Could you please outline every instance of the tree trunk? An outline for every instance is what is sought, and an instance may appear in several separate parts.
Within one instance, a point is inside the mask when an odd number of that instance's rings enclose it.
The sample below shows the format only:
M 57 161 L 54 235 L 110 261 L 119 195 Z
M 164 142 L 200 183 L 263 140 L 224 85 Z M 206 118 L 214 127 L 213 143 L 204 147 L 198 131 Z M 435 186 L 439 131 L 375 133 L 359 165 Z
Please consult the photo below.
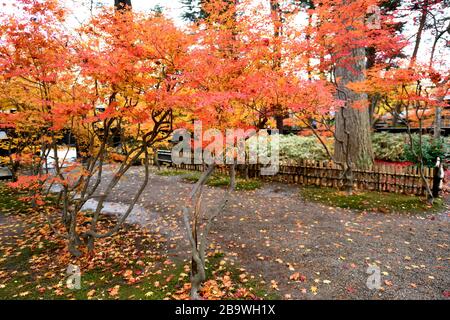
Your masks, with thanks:
M 366 168 L 373 164 L 373 155 L 369 112 L 367 104 L 367 95 L 351 91 L 345 86 L 351 82 L 360 81 L 364 79 L 365 63 L 365 48 L 359 48 L 352 51 L 353 60 L 350 67 L 346 62 L 338 61 L 335 72 L 338 83 L 339 93 L 340 99 L 345 101 L 346 107 L 342 108 L 336 115 L 335 159 L 342 162 L 350 163 L 359 168 Z M 361 102 L 357 109 L 351 106 L 356 102 Z
M 434 138 L 436 139 L 440 139 L 441 135 L 441 130 L 442 130 L 441 126 L 442 122 L 442 113 L 441 108 L 440 106 L 436 106 L 435 113 L 434 134 Z
M 415 44 L 412 56 L 410 63 L 410 66 L 414 65 L 417 59 L 417 57 L 420 45 L 423 32 L 425 26 L 428 13 L 428 0 L 425 0 L 423 4 L 422 5 L 421 16 L 420 18 L 418 32 L 417 32 Z
M 375 115 L 378 103 L 379 103 L 380 96 L 377 92 L 377 94 L 371 94 L 368 96 L 369 104 L 369 119 L 371 128 L 373 128 L 374 123 L 375 119 Z M 375 66 L 376 60 L 376 48 L 374 47 L 368 47 L 370 48 L 366 48 L 366 58 L 367 56 L 366 65 L 366 69 L 369 69 Z
M 132 7 L 131 0 L 115 0 L 114 3 L 115 8 L 121 10 L 119 9 L 123 9 L 127 7 L 131 8 Z
M 233 164 L 229 166 L 230 182 L 230 187 L 231 191 L 235 191 L 236 189 L 236 166 L 237 165 Z
M 279 132 L 279 134 L 283 134 L 284 132 L 284 116 L 280 114 L 276 114 L 275 117 L 276 124 L 276 128 Z
M 273 24 L 274 48 L 273 48 L 275 55 L 273 63 L 273 70 L 280 70 L 282 67 L 282 52 L 281 41 L 280 39 L 283 34 L 283 27 L 284 21 L 282 9 L 280 5 L 279 0 L 270 0 L 270 9 L 272 22 Z M 285 114 L 284 110 L 284 106 L 280 105 L 276 105 L 274 108 L 274 116 L 276 123 L 276 127 L 280 134 L 283 134 Z

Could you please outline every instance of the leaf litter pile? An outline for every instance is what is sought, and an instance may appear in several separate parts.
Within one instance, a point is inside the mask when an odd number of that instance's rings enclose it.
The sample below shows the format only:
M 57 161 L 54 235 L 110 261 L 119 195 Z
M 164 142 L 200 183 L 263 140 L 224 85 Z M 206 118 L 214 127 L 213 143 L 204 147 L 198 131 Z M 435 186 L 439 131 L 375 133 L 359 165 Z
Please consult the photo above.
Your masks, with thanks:
M 207 299 L 255 299 L 259 298 L 310 299 L 450 299 L 450 281 L 449 262 L 450 212 L 394 213 L 387 214 L 369 210 L 350 210 L 306 200 L 300 196 L 299 187 L 269 183 L 256 190 L 234 192 L 228 207 L 212 228 L 209 240 L 207 279 L 202 294 Z M 53 263 L 58 251 L 67 260 L 54 269 L 55 276 L 51 279 L 43 278 L 38 281 L 25 278 L 21 272 L 30 272 L 21 259 L 30 253 L 26 251 L 18 257 L 12 257 L 12 253 L 18 254 L 19 247 L 10 250 L 8 261 L 0 261 L 0 297 L 18 298 L 135 299 L 188 299 L 190 262 L 182 259 L 189 257 L 180 210 L 176 206 L 193 187 L 177 176 L 162 176 L 153 174 L 139 204 L 145 211 L 131 214 L 130 218 L 140 224 L 141 230 L 129 225 L 117 237 L 96 241 L 96 255 L 85 260 L 82 266 L 82 290 L 68 291 L 65 285 L 67 263 L 81 263 L 68 259 L 63 242 L 56 240 L 48 228 L 49 235 L 41 238 L 41 250 L 47 249 L 49 254 L 43 255 L 39 275 L 45 275 L 46 263 Z M 17 225 L 18 235 L 25 226 L 35 225 L 39 219 L 30 217 L 28 223 L 22 218 L 11 223 L 0 213 L 0 242 L 3 249 L 8 241 L 31 237 L 13 236 L 12 228 L 3 224 Z M 123 203 L 129 201 L 128 190 L 135 187 L 142 170 L 135 167 L 108 200 Z M 369 275 L 366 270 L 371 266 L 378 266 L 381 272 L 381 286 L 379 290 L 369 290 L 366 285 Z M 222 194 L 221 187 L 207 187 L 204 200 L 207 206 L 214 205 Z M 103 228 L 113 220 L 101 220 Z M 3 207 L 19 207 L 10 203 Z
M 5 206 L 0 205 L 0 299 L 7 299 L 189 299 L 190 285 L 189 281 L 190 265 L 185 261 L 171 261 L 164 252 L 168 241 L 162 236 L 135 225 L 125 225 L 115 236 L 96 241 L 94 253 L 89 254 L 86 249 L 80 258 L 74 258 L 68 253 L 66 241 L 57 235 L 58 229 L 62 231 L 63 226 L 58 224 L 51 228 L 42 212 L 51 208 L 30 209 L 17 202 L 15 207 L 10 202 Z M 201 294 L 204 299 L 259 299 L 247 278 L 251 277 L 232 266 L 229 271 L 227 260 L 219 250 L 209 250 L 208 255 L 208 281 L 204 284 Z M 67 269 L 69 265 L 79 266 L 81 273 L 81 290 L 70 290 L 67 285 Z M 98 224 L 99 232 L 108 230 L 116 223 L 115 218 L 103 215 Z M 89 224 L 90 217 L 89 212 L 80 217 L 85 227 Z M 8 190 L 2 189 L 2 195 L 12 197 Z
M 449 252 L 450 228 L 450 213 L 444 209 L 439 214 L 434 211 L 385 213 L 367 209 L 344 209 L 328 204 L 308 200 L 301 196 L 302 187 L 276 183 L 264 183 L 259 189 L 238 191 L 231 194 L 227 207 L 214 224 L 208 238 L 213 249 L 224 253 L 223 259 L 228 267 L 235 263 L 239 268 L 237 282 L 256 288 L 255 283 L 267 289 L 256 296 L 265 298 L 304 299 L 447 299 L 450 286 Z M 169 239 L 168 254 L 172 259 L 185 258 L 189 248 L 185 235 L 182 213 L 177 204 L 184 202 L 184 197 L 193 187 L 179 175 L 163 176 L 153 173 L 138 205 L 145 210 L 130 214 L 129 218 L 152 230 L 158 230 Z M 110 196 L 109 201 L 127 204 L 129 200 L 129 190 L 136 187 L 136 182 L 142 174 L 142 169 L 137 167 L 131 170 Z M 223 188 L 205 186 L 203 202 L 206 208 L 213 208 L 223 195 Z M 366 269 L 375 265 L 381 269 L 381 286 L 379 290 L 369 290 L 366 284 L 369 277 Z M 384 194 L 378 194 L 379 200 L 384 201 Z

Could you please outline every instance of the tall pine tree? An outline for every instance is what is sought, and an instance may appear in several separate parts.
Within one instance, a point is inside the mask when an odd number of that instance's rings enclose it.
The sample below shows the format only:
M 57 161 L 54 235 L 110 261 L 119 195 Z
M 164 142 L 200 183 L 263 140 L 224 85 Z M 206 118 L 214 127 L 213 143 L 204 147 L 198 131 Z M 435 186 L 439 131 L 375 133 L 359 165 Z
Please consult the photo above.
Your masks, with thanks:
M 207 17 L 207 15 L 203 7 L 204 5 L 208 0 L 181 0 L 184 10 L 182 17 L 184 20 L 192 22 L 196 22 Z

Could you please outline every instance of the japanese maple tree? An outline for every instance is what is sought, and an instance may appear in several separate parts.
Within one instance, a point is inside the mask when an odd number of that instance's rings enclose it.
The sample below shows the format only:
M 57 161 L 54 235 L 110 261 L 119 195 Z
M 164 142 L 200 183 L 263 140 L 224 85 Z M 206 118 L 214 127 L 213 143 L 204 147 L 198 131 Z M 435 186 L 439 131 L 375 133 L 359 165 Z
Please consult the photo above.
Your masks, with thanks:
M 57 207 L 62 211 L 62 223 L 66 226 L 70 252 L 75 255 L 81 255 L 80 248 L 84 240 L 90 250 L 94 249 L 94 239 L 110 236 L 116 232 L 128 217 L 148 182 L 149 170 L 149 150 L 153 144 L 167 138 L 172 130 L 173 110 L 183 104 L 182 86 L 178 82 L 179 67 L 185 56 L 187 42 L 185 34 L 178 30 L 173 23 L 160 15 L 143 16 L 128 10 L 108 10 L 93 18 L 76 33 L 67 34 L 63 28 L 64 12 L 55 1 L 31 1 L 23 0 L 19 9 L 30 22 L 11 16 L 2 17 L 10 23 L 4 24 L 1 49 L 3 70 L 2 79 L 20 84 L 22 91 L 14 93 L 14 98 L 26 102 L 26 108 L 9 117 L 19 117 L 39 135 L 45 134 L 45 144 L 40 151 L 38 169 L 33 175 L 24 175 L 12 186 L 30 188 L 28 180 L 39 181 L 40 190 L 33 183 L 34 193 L 40 192 L 41 201 L 53 185 L 59 187 Z M 145 168 L 144 177 L 127 210 L 111 230 L 102 234 L 97 233 L 96 225 L 105 200 L 133 164 L 142 160 Z M 57 152 L 59 135 L 66 130 L 75 137 L 84 162 L 66 163 Z M 92 199 L 98 199 L 96 209 L 88 227 L 78 225 L 79 217 L 86 202 Z M 55 161 L 52 170 L 44 171 L 48 149 Z M 104 175 L 106 164 L 112 173 L 109 179 Z M 100 191 L 99 186 L 105 182 L 105 188 Z

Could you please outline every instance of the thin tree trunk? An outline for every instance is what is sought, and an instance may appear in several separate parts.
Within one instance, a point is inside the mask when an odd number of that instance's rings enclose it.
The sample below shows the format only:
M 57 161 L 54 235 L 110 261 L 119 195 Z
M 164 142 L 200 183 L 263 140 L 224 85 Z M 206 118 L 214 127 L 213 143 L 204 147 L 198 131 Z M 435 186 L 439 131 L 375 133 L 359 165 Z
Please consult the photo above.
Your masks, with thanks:
M 439 139 L 441 137 L 441 133 L 442 115 L 442 111 L 440 106 L 436 106 L 435 112 L 434 131 L 434 137 L 435 139 Z
M 283 14 L 282 10 L 280 6 L 279 0 L 270 0 L 270 7 L 272 22 L 273 23 L 274 47 L 273 49 L 275 54 L 273 65 L 273 70 L 280 70 L 282 66 L 282 60 L 281 55 L 282 51 L 281 44 L 281 37 L 283 33 L 283 22 L 284 24 Z M 274 108 L 275 113 L 274 117 L 276 122 L 276 127 L 280 134 L 284 133 L 283 132 L 284 126 L 284 120 L 285 116 L 282 105 L 275 105 Z
M 446 29 L 441 31 L 441 32 L 436 31 L 437 33 L 433 42 L 432 48 L 430 56 L 429 67 L 431 68 L 433 64 L 436 50 L 437 44 L 442 37 L 445 33 L 450 33 L 450 23 L 449 23 Z
M 426 22 L 428 11 L 428 0 L 425 0 L 422 6 L 422 11 L 419 24 L 418 32 L 417 32 L 415 44 L 413 52 L 410 63 L 410 66 L 414 65 L 417 59 L 417 57 L 423 32 Z
M 373 127 L 374 121 L 374 117 L 379 101 L 379 94 L 370 94 L 368 95 L 369 105 L 369 110 L 368 108 L 370 124 L 371 128 Z M 374 47 L 370 47 L 366 49 L 367 62 L 366 63 L 366 69 L 371 69 L 369 68 L 375 67 L 374 66 L 376 62 L 376 48 Z
M 154 165 L 156 165 L 158 170 L 161 170 L 161 165 L 158 158 L 158 150 L 155 148 L 152 149 L 153 153 L 153 159 Z
M 235 164 L 231 164 L 229 169 L 230 177 L 230 187 L 231 191 L 234 191 L 236 188 L 236 166 Z

